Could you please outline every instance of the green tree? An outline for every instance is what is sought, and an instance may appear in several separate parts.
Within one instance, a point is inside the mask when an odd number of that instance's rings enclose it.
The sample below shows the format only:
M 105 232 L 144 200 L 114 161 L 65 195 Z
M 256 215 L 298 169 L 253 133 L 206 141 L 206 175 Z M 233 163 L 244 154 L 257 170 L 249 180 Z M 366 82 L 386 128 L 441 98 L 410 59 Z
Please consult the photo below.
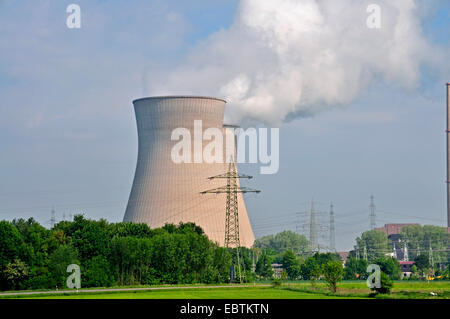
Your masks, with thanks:
M 370 289 L 375 292 L 376 295 L 378 293 L 383 294 L 390 294 L 391 290 L 393 286 L 393 283 L 388 275 L 381 271 L 380 276 L 380 287 L 374 287 Z
M 75 215 L 73 223 L 64 231 L 67 235 L 71 237 L 71 243 L 78 251 L 81 262 L 86 262 L 95 256 L 102 255 L 106 255 L 110 240 L 108 229 L 108 223 L 103 219 L 97 221 L 86 219 L 81 215 Z M 58 225 L 55 225 L 56 229 L 58 229 Z
M 385 273 L 387 275 L 393 280 L 399 280 L 401 276 L 401 268 L 399 263 L 397 259 L 389 257 L 384 257 L 386 258 L 379 258 L 374 260 L 373 263 L 378 265 L 379 266 L 380 266 L 381 271 Z
M 333 293 L 336 293 L 337 289 L 337 283 L 342 280 L 343 272 L 343 267 L 341 262 L 337 261 L 329 261 L 324 265 L 323 270 L 323 275 L 330 289 Z
M 356 238 L 356 245 L 354 248 L 354 254 L 358 251 L 360 258 L 367 254 L 367 259 L 370 263 L 374 260 L 378 258 L 383 258 L 387 252 L 389 252 L 388 246 L 389 242 L 387 237 L 385 233 L 381 231 L 377 230 L 371 230 L 362 233 L 361 237 Z
M 344 272 L 344 278 L 345 280 L 366 279 L 367 277 L 367 271 L 368 263 L 366 260 L 362 259 L 358 259 L 354 257 L 350 256 L 349 256 L 346 261 Z
M 82 286 L 89 287 L 107 287 L 111 285 L 114 281 L 114 279 L 111 275 L 111 268 L 109 262 L 105 256 L 96 256 L 89 260 L 86 264 L 82 273 Z
M 290 280 L 294 280 L 298 278 L 300 276 L 301 272 L 300 265 L 295 255 L 292 251 L 288 250 L 283 255 L 282 261 L 283 267 L 286 272 L 287 276 Z
M 305 260 L 305 262 L 301 265 L 300 269 L 301 275 L 304 280 L 311 280 L 311 284 L 314 288 L 316 286 L 316 282 L 320 277 L 322 273 L 322 268 L 317 258 L 311 257 L 310 257 Z
M 147 238 L 151 238 L 154 234 L 154 232 L 147 224 L 143 223 L 122 222 L 118 223 L 110 224 L 108 228 L 111 235 L 111 237 L 130 237 Z
M 214 268 L 214 278 L 213 282 L 218 283 L 223 283 L 228 281 L 230 267 L 232 264 L 232 259 L 231 255 L 226 248 L 216 246 L 214 252 L 213 266 Z
M 12 288 L 11 283 L 7 278 L 5 272 L 6 267 L 11 263 L 13 263 L 16 258 L 24 259 L 28 259 L 25 253 L 26 251 L 25 243 L 24 242 L 19 231 L 9 222 L 4 221 L 0 221 L 0 289 L 4 290 L 7 289 Z
M 429 262 L 429 256 L 427 253 L 423 253 L 415 257 L 414 262 L 415 260 L 415 265 L 417 268 L 422 277 L 428 272 L 428 270 L 430 267 L 431 266 Z
M 332 253 L 315 253 L 314 255 L 307 258 L 300 268 L 301 274 L 303 279 L 308 280 L 317 280 L 319 279 L 324 265 L 330 261 L 337 261 L 341 262 L 339 255 Z
M 409 252 L 409 258 L 414 259 L 419 255 L 429 251 L 431 246 L 433 253 L 433 259 L 435 263 L 443 263 L 447 262 L 450 256 L 447 248 L 450 244 L 450 233 L 447 232 L 447 228 L 433 225 L 408 225 L 410 226 L 403 227 L 401 231 L 401 238 L 402 242 L 407 243 Z
M 411 275 L 410 279 L 416 279 L 420 276 L 419 275 L 418 269 L 416 265 L 413 265 L 411 268 Z
M 272 264 L 272 260 L 271 259 L 267 254 L 263 253 L 256 264 L 256 268 L 255 270 L 257 274 L 261 277 L 265 279 L 269 279 L 272 278 L 273 274 L 273 270 L 271 264 Z
M 29 268 L 27 264 L 23 262 L 19 259 L 15 259 L 14 262 L 9 263 L 5 269 L 4 271 L 4 275 L 6 279 L 9 283 L 9 287 L 13 289 L 21 288 L 20 284 L 23 280 L 27 278 L 29 274 Z
M 66 287 L 66 280 L 69 275 L 67 272 L 67 266 L 71 264 L 76 264 L 80 265 L 77 249 L 70 245 L 60 245 L 49 257 L 49 264 L 50 280 L 49 284 L 54 287 Z M 81 273 L 83 273 L 83 268 L 79 267 L 81 268 Z
M 254 247 L 258 248 L 265 249 L 271 248 L 278 253 L 282 253 L 286 251 L 290 250 L 296 254 L 303 254 L 308 251 L 309 247 L 309 242 L 305 236 L 296 233 L 292 231 L 284 231 L 274 235 L 276 236 L 271 235 L 265 236 L 255 241 Z

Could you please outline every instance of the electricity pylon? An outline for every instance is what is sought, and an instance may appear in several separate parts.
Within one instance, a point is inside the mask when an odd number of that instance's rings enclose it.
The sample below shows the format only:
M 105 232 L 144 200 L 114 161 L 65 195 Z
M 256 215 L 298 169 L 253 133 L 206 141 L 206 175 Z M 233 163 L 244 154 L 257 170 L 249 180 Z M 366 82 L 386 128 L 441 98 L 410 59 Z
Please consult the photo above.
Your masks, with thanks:
M 310 222 L 310 240 L 311 252 L 315 252 L 315 251 L 319 252 L 318 235 L 317 231 L 316 218 L 316 212 L 314 207 L 314 203 L 313 199 L 311 203 Z
M 334 216 L 333 205 L 331 202 L 330 209 L 330 249 L 333 253 L 334 252 L 336 251 L 335 242 L 335 227 Z
M 224 193 L 227 194 L 226 203 L 225 228 L 225 242 L 224 240 L 225 247 L 237 248 L 237 255 L 240 281 L 242 281 L 240 268 L 239 251 L 240 244 L 239 225 L 238 202 L 237 197 L 237 193 L 259 193 L 261 190 L 252 189 L 245 187 L 241 187 L 237 185 L 237 180 L 240 178 L 252 179 L 252 176 L 237 173 L 236 164 L 231 156 L 227 173 L 214 176 L 208 178 L 209 180 L 223 178 L 227 180 L 227 184 L 218 188 L 202 191 L 201 194 L 211 193 L 216 194 Z
M 367 246 L 365 243 L 363 253 L 363 259 L 367 261 L 368 260 L 367 251 Z
M 371 195 L 371 202 L 369 207 L 370 209 L 370 213 L 369 217 L 370 221 L 370 230 L 374 230 L 376 227 L 376 219 L 375 210 L 374 197 L 375 196 Z
M 52 229 L 55 225 L 56 221 L 55 214 L 55 210 L 53 206 L 51 212 L 51 217 L 50 221 L 51 227 Z

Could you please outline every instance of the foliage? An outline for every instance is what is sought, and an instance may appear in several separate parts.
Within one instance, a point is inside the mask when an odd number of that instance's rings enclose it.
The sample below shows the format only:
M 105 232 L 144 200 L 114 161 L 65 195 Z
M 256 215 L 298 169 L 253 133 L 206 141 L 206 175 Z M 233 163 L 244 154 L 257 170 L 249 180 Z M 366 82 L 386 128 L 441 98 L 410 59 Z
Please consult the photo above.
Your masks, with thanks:
M 336 293 L 337 287 L 337 283 L 342 280 L 343 272 L 343 267 L 341 262 L 337 261 L 328 261 L 323 267 L 323 275 L 325 279 L 329 286 L 330 290 L 334 293 Z
M 48 266 L 49 272 L 49 278 L 48 285 L 44 288 L 65 287 L 68 275 L 67 270 L 67 266 L 71 264 L 80 264 L 78 257 L 78 252 L 73 246 L 69 245 L 60 245 L 49 257 L 49 262 Z M 80 270 L 83 271 L 83 269 Z
M 7 279 L 7 273 L 5 273 L 6 268 L 18 258 L 22 259 L 26 259 L 26 247 L 21 235 L 17 228 L 13 226 L 10 222 L 4 221 L 0 221 L 0 289 L 10 289 L 14 287 L 14 283 Z
M 28 265 L 27 265 L 19 259 L 15 259 L 14 262 L 8 264 L 4 271 L 4 276 L 9 283 L 10 283 L 10 287 L 14 289 L 20 288 L 20 285 L 21 281 L 25 279 L 29 274 L 29 269 Z
M 344 279 L 347 280 L 353 280 L 358 279 L 363 280 L 367 279 L 368 274 L 367 273 L 368 262 L 366 260 L 362 259 L 358 259 L 354 257 L 350 256 L 349 256 L 346 261 L 344 272 Z
M 271 235 L 265 236 L 256 240 L 254 244 L 254 248 L 260 248 L 264 250 L 269 249 L 273 250 L 276 253 L 283 253 L 289 250 L 297 255 L 306 253 L 309 249 L 309 242 L 305 236 L 296 233 L 292 231 L 284 231 L 275 235 Z
M 388 247 L 389 242 L 387 237 L 385 233 L 381 231 L 377 230 L 371 230 L 362 233 L 361 237 L 356 238 L 356 244 L 352 253 L 352 257 L 357 257 L 358 254 L 360 258 L 364 258 L 364 254 L 367 254 L 367 259 L 371 264 L 373 260 L 379 258 L 383 258 L 388 251 L 391 251 Z
M 272 260 L 267 254 L 263 253 L 256 264 L 256 274 L 265 279 L 273 278 L 272 277 L 274 272 L 273 271 L 271 264 L 272 264 Z
M 387 275 L 393 280 L 399 280 L 401 276 L 401 268 L 399 263 L 397 259 L 389 257 L 384 257 L 386 258 L 379 258 L 374 260 L 373 263 L 378 265 L 379 266 L 380 266 L 381 271 L 385 273 Z
M 450 233 L 447 232 L 447 228 L 433 225 L 410 225 L 402 228 L 401 233 L 401 241 L 407 243 L 408 247 L 409 257 L 411 260 L 415 260 L 417 256 L 430 251 L 430 247 L 433 252 L 433 259 L 435 263 L 440 263 L 448 261 L 450 253 L 447 249 L 450 244 Z
M 85 270 L 82 273 L 82 280 L 87 286 L 92 287 L 108 287 L 114 282 L 113 277 L 111 274 L 110 264 L 105 256 L 96 256 L 89 260 L 86 264 Z
M 51 289 L 65 287 L 68 274 L 66 270 L 69 264 L 80 264 L 82 287 L 91 287 L 121 285 L 160 284 L 220 283 L 229 281 L 229 271 L 232 261 L 233 250 L 219 247 L 208 239 L 200 227 L 192 223 L 168 224 L 161 228 L 151 229 L 145 224 L 123 223 L 109 223 L 105 220 L 90 220 L 76 214 L 73 221 L 61 221 L 50 230 L 43 227 L 31 218 L 27 220 L 19 219 L 12 222 L 0 221 L 0 289 Z M 241 247 L 243 270 L 251 281 L 252 256 L 253 251 Z
M 379 293 L 380 294 L 390 294 L 391 290 L 393 286 L 393 283 L 388 275 L 381 271 L 380 274 L 380 287 L 374 287 L 370 289 L 375 292 L 375 294 Z
M 337 261 L 341 262 L 339 255 L 331 253 L 316 253 L 312 256 L 307 258 L 300 268 L 300 272 L 303 279 L 310 280 L 314 281 L 319 279 L 322 273 L 323 266 L 330 261 Z
M 415 261 L 415 265 L 420 274 L 423 276 L 428 272 L 428 270 L 430 267 L 431 266 L 429 262 L 429 256 L 427 253 L 423 253 L 421 254 L 416 256 L 414 260 Z
M 280 287 L 282 285 L 282 281 L 280 279 L 276 279 L 272 281 L 272 286 L 275 287 Z
M 282 261 L 284 271 L 286 271 L 287 276 L 290 280 L 294 280 L 298 278 L 299 277 L 301 273 L 300 264 L 295 255 L 292 251 L 288 250 L 283 254 Z

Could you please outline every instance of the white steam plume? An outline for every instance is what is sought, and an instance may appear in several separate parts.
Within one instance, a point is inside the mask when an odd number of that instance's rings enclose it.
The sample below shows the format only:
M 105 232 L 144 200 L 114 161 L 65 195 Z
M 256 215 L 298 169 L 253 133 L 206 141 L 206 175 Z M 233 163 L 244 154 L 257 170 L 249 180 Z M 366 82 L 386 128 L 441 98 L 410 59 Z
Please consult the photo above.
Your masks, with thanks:
M 183 64 L 170 72 L 166 78 L 158 78 L 158 82 L 152 84 L 152 94 L 207 94 L 226 98 L 232 111 L 228 113 L 229 120 L 236 122 L 244 117 L 272 124 L 279 124 L 290 117 L 312 115 L 325 108 L 349 103 L 375 79 L 381 79 L 392 85 L 413 89 L 419 83 L 420 67 L 442 58 L 438 50 L 431 47 L 422 34 L 421 21 L 423 3 L 412 0 L 379 0 L 375 1 L 347 0 L 242 0 L 230 29 L 216 32 L 203 42 L 197 45 Z M 381 29 L 369 29 L 365 23 L 369 15 L 366 8 L 374 2 L 381 7 Z

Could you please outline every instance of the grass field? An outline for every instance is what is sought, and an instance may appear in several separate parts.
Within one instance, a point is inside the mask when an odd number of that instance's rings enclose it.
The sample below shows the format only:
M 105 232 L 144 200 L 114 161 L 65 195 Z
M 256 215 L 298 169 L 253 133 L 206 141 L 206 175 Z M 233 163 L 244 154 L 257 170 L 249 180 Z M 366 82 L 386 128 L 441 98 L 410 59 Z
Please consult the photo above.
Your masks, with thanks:
M 318 283 L 316 287 L 312 288 L 310 282 L 290 282 L 278 287 L 265 286 L 257 285 L 245 287 L 238 286 L 232 287 L 215 287 L 211 288 L 203 287 L 199 288 L 187 287 L 171 287 L 171 289 L 165 289 L 117 292 L 108 292 L 102 291 L 90 292 L 47 294 L 36 294 L 8 296 L 0 296 L 0 298 L 21 298 L 44 299 L 343 299 L 354 299 L 367 298 L 370 291 L 366 286 L 364 282 L 352 282 L 341 282 L 338 287 L 338 291 L 335 295 L 329 291 L 325 283 Z M 391 295 L 380 295 L 376 298 L 413 299 L 450 299 L 450 282 L 439 281 L 433 282 L 413 282 L 402 281 L 395 282 Z

